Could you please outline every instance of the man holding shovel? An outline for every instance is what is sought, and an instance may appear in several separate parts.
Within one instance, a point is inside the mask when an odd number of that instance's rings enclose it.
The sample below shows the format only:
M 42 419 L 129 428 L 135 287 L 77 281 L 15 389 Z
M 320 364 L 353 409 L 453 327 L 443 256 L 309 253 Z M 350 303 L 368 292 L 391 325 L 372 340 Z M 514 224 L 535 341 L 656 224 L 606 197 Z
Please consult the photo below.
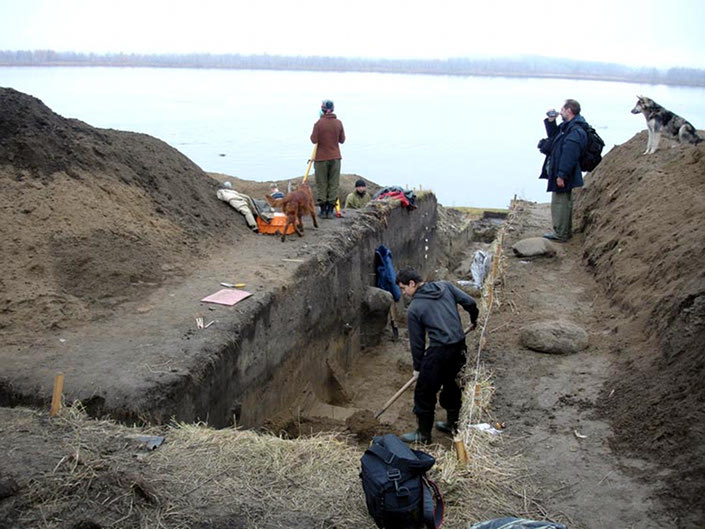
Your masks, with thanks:
M 425 282 L 417 271 L 411 268 L 404 268 L 397 273 L 397 283 L 404 294 L 412 299 L 407 311 L 407 324 L 416 385 L 414 396 L 414 412 L 417 417 L 418 427 L 416 431 L 404 434 L 400 438 L 405 442 L 430 443 L 437 397 L 440 389 L 439 403 L 447 412 L 447 421 L 440 421 L 435 424 L 440 431 L 451 433 L 456 430 L 462 401 L 462 393 L 456 381 L 457 376 L 464 365 L 466 352 L 465 335 L 457 307 L 458 303 L 471 317 L 470 331 L 475 328 L 479 312 L 475 301 L 464 292 L 447 281 Z M 426 334 L 429 343 L 426 349 Z

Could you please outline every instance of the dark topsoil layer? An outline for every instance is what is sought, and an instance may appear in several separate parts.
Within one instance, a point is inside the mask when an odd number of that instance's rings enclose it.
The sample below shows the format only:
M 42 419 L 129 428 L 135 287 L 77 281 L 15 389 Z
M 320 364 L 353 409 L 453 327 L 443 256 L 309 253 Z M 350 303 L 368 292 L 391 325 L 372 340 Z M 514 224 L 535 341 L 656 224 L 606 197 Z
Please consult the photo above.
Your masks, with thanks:
M 0 254 L 0 334 L 4 340 L 17 341 L 29 333 L 70 327 L 103 318 L 123 302 L 144 295 L 171 277 L 181 275 L 197 257 L 207 257 L 214 248 L 252 234 L 227 205 L 212 207 L 217 181 L 163 141 L 141 134 L 94 128 L 82 122 L 61 117 L 34 98 L 9 89 L 0 89 L 0 225 L 3 250 Z M 574 224 L 586 234 L 584 257 L 609 297 L 632 317 L 614 323 L 631 331 L 616 358 L 613 386 L 619 388 L 603 411 L 617 426 L 616 447 L 650 455 L 681 474 L 673 483 L 674 502 L 682 508 L 702 510 L 705 493 L 705 373 L 703 357 L 705 333 L 705 146 L 673 146 L 667 140 L 655 155 L 641 156 L 646 140 L 644 132 L 609 153 L 578 195 Z M 267 184 L 238 182 L 237 187 L 260 198 L 267 191 Z M 345 180 L 341 193 L 352 187 L 353 175 Z

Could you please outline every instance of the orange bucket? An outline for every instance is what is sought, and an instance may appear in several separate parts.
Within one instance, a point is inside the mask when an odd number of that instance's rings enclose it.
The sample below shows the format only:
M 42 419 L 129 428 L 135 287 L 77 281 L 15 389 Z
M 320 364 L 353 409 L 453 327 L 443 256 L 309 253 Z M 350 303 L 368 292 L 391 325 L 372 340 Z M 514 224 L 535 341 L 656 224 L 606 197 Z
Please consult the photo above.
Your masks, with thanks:
M 286 224 L 287 216 L 283 213 L 275 212 L 269 224 L 260 217 L 256 219 L 258 230 L 260 234 L 282 235 Z M 287 230 L 287 235 L 294 233 L 294 226 L 292 223 Z

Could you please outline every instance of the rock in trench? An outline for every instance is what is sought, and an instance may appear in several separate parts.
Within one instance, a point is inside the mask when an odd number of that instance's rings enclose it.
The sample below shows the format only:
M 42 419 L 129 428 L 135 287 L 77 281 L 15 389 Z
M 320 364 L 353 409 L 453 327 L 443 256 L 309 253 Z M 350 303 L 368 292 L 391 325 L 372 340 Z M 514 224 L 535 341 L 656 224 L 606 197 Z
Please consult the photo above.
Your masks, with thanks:
M 535 351 L 553 354 L 571 354 L 584 350 L 588 345 L 589 340 L 587 332 L 582 328 L 577 325 L 566 321 L 558 320 L 556 321 L 546 321 L 533 323 L 522 328 L 520 332 L 520 343 L 524 346 Z
M 556 255 L 556 251 L 555 246 L 546 239 L 542 237 L 533 237 L 520 240 L 511 247 L 517 257 L 539 257 L 543 256 L 548 257 L 552 257 Z

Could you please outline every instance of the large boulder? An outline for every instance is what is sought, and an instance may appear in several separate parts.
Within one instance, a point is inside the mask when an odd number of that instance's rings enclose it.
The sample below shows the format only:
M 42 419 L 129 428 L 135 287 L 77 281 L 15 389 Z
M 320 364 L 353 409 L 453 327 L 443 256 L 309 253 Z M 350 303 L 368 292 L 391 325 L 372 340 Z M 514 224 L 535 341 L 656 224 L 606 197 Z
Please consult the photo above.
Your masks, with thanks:
M 393 300 L 392 294 L 384 289 L 369 286 L 366 290 L 362 305 L 360 338 L 362 348 L 375 345 L 379 343 L 384 329 L 387 324 L 390 314 L 390 310 Z
M 533 323 L 522 328 L 520 332 L 520 341 L 523 346 L 536 351 L 553 354 L 569 354 L 578 352 L 587 348 L 589 340 L 587 332 L 582 328 L 570 322 L 559 320 L 555 321 L 546 321 Z
M 521 257 L 552 257 L 556 255 L 556 247 L 546 239 L 542 237 L 533 237 L 529 238 L 523 239 L 514 244 L 512 248 L 516 256 Z

